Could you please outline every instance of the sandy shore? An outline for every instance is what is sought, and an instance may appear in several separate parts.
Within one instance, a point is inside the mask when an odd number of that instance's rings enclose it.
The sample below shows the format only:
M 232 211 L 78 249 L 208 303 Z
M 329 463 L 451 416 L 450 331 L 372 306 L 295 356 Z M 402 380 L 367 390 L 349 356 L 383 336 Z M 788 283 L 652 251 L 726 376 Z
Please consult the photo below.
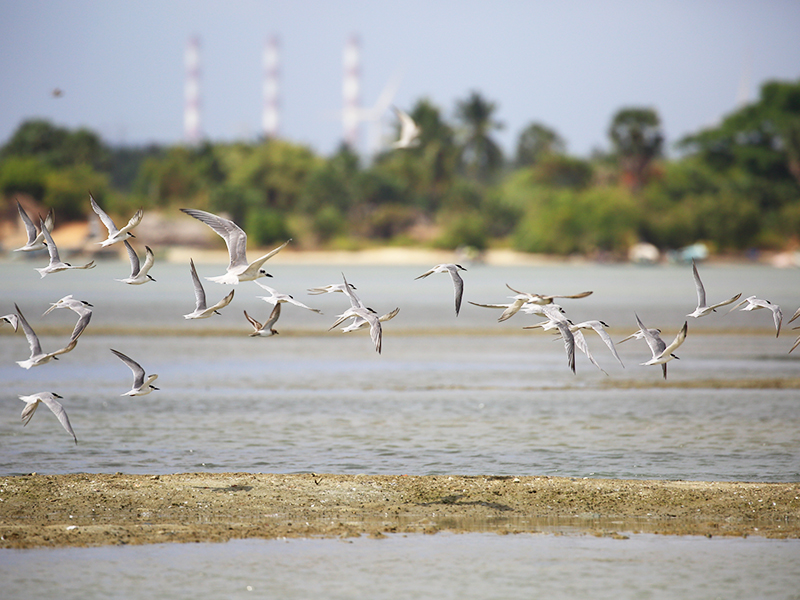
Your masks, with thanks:
M 446 476 L 393 476 L 310 474 L 190 473 L 161 476 L 109 474 L 28 475 L 0 478 L 0 548 L 20 548 L 176 542 L 216 542 L 239 538 L 264 538 L 369 535 L 379 537 L 386 533 L 491 531 L 499 533 L 576 532 L 623 537 L 626 531 L 682 535 L 762 536 L 776 538 L 800 538 L 800 483 L 749 483 L 621 480 L 544 477 Z

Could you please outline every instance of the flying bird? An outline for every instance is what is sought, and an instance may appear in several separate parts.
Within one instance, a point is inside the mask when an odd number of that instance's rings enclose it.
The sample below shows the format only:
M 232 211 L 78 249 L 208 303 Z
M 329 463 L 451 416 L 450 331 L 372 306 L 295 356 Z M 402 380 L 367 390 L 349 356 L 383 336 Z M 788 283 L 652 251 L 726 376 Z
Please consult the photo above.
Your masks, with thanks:
M 800 346 L 800 336 L 798 336 L 795 341 L 793 345 L 790 349 L 788 353 L 791 353 L 799 344 Z M 800 327 L 794 327 L 793 330 L 795 330 L 800 329 Z
M 277 292 L 275 289 L 256 281 L 253 283 L 255 283 L 270 294 L 270 296 L 257 296 L 261 299 L 270 304 L 289 303 L 316 313 L 321 314 L 319 309 L 309 307 L 306 305 L 296 300 L 290 295 Z
M 462 300 L 464 284 L 462 279 L 458 272 L 459 270 L 468 271 L 462 266 L 457 264 L 447 263 L 437 265 L 421 275 L 415 278 L 415 280 L 425 278 L 434 273 L 449 273 L 453 281 L 455 296 L 455 312 L 458 317 Z
M 393 105 L 392 107 L 400 121 L 401 129 L 399 139 L 392 144 L 392 148 L 397 149 L 413 147 L 419 145 L 419 137 L 421 130 L 412 118 L 408 114 Z
M 716 309 L 734 302 L 742 295 L 739 293 L 725 301 L 709 306 L 706 303 L 706 295 L 705 290 L 696 267 L 695 259 L 692 259 L 692 264 L 693 276 L 696 288 L 698 303 L 696 309 L 691 313 L 685 316 L 697 318 L 704 316 L 716 311 Z
M 151 384 L 157 379 L 158 375 L 154 374 L 149 375 L 145 381 L 145 371 L 138 363 L 119 351 L 110 349 L 118 357 L 130 368 L 133 374 L 133 384 L 131 390 L 120 395 L 123 396 L 141 396 L 149 394 L 154 390 L 160 390 Z
M 51 306 L 41 316 L 45 316 L 56 309 L 68 308 L 80 316 L 75 326 L 71 335 L 70 341 L 77 340 L 90 322 L 93 312 L 93 305 L 87 302 L 74 299 L 71 294 L 62 298 L 55 303 L 51 303 Z
M 624 365 L 614 345 L 613 341 L 605 329 L 609 326 L 605 322 L 598 320 L 590 320 L 571 325 L 570 329 L 574 332 L 581 329 L 591 329 L 595 331 L 610 350 L 614 356 L 623 367 L 624 369 Z
M 201 210 L 181 208 L 181 211 L 199 220 L 207 225 L 225 241 L 229 253 L 230 261 L 225 275 L 213 277 L 207 277 L 207 279 L 218 283 L 235 285 L 241 282 L 254 280 L 263 277 L 272 277 L 261 268 L 266 261 L 288 245 L 291 239 L 280 246 L 252 262 L 248 263 L 246 255 L 247 236 L 245 232 L 232 221 Z
M 646 342 L 651 350 L 652 356 L 650 360 L 639 364 L 644 365 L 652 365 L 661 364 L 664 379 L 667 379 L 667 367 L 666 363 L 678 357 L 674 355 L 674 351 L 685 341 L 688 329 L 688 324 L 686 321 L 683 326 L 673 341 L 668 345 L 664 342 L 658 334 L 654 334 L 652 330 L 646 328 L 636 314 L 635 316 L 643 338 Z
M 350 300 L 352 306 L 341 314 L 336 321 L 329 329 L 333 329 L 345 321 L 350 318 L 354 318 L 353 326 L 361 320 L 369 325 L 370 331 L 370 336 L 377 352 L 381 354 L 382 338 L 382 330 L 381 323 L 376 313 L 373 309 L 366 307 L 360 299 L 355 294 L 342 273 L 344 283 L 343 290 Z M 360 325 L 355 329 L 360 328 Z
M 41 348 L 39 340 L 34 331 L 27 321 L 17 305 L 15 305 L 19 322 L 22 326 L 29 344 L 31 353 L 29 359 L 24 361 L 17 361 L 17 364 L 26 369 L 45 364 L 51 360 L 56 360 L 59 355 L 69 352 L 77 345 L 77 338 L 71 339 L 67 346 L 51 353 L 44 353 Z
M 34 224 L 21 205 L 19 201 L 17 201 L 18 210 L 26 230 L 27 238 L 26 244 L 21 247 L 14 250 L 16 252 L 28 252 L 46 249 L 44 238 L 44 234 L 36 228 Z M 54 224 L 54 214 L 52 208 L 45 219 L 44 224 L 48 231 L 52 231 Z
M 108 231 L 108 236 L 106 240 L 98 242 L 102 247 L 106 247 L 115 243 L 135 236 L 130 231 L 138 225 L 141 221 L 143 216 L 143 212 L 141 208 L 134 214 L 126 225 L 119 230 L 112 220 L 99 206 L 90 193 L 90 201 L 92 208 Z
M 58 250 L 49 231 L 42 220 L 40 218 L 41 230 L 49 253 L 50 261 L 47 267 L 36 269 L 43 279 L 47 274 L 72 269 L 90 269 L 96 267 L 93 260 L 86 264 L 81 266 L 74 266 L 69 263 L 61 261 Z
M 152 281 L 156 281 L 153 277 L 148 274 L 154 263 L 154 254 L 149 246 L 145 246 L 146 256 L 144 264 L 140 266 L 140 261 L 135 251 L 127 240 L 122 240 L 126 248 L 131 265 L 131 275 L 127 278 L 115 280 L 132 285 L 140 285 Z
M 281 303 L 276 303 L 270 314 L 268 319 L 262 324 L 250 316 L 245 309 L 244 315 L 248 321 L 253 327 L 254 331 L 248 334 L 251 337 L 269 337 L 280 333 L 273 328 L 280 316 L 281 310 Z
M 531 326 L 522 327 L 525 329 L 531 329 L 540 327 L 544 330 L 548 330 L 557 329 L 564 343 L 569 367 L 574 374 L 576 372 L 575 359 L 576 335 L 570 328 L 571 324 L 561 312 L 557 305 L 552 304 L 542 306 L 540 313 L 547 317 L 547 321 Z M 588 346 L 586 345 L 581 332 L 577 331 L 582 340 L 580 349 L 586 353 L 592 363 L 599 368 L 600 368 L 588 351 Z
M 347 333 L 352 332 L 370 325 L 370 322 L 360 317 L 356 316 L 353 321 L 349 326 L 342 328 L 342 333 Z M 383 323 L 392 319 L 399 313 L 399 306 L 392 311 L 377 318 L 379 322 Z
M 4 322 L 10 324 L 13 328 L 15 332 L 18 330 L 18 326 L 19 320 L 17 314 L 7 314 L 9 315 L 0 316 L 0 326 Z
M 540 305 L 545 305 L 552 304 L 554 299 L 558 298 L 571 299 L 578 299 L 586 297 L 592 294 L 592 291 L 588 291 L 572 295 L 545 295 L 532 293 L 522 292 L 519 291 L 506 284 L 507 288 L 530 303 Z
M 773 319 L 776 329 L 776 339 L 780 333 L 783 316 L 780 306 L 772 303 L 768 300 L 760 299 L 755 296 L 751 296 L 746 298 L 731 308 L 729 313 L 746 304 L 740 311 L 751 311 L 761 309 L 767 309 L 773 312 Z
M 72 436 L 77 445 L 77 438 L 73 430 L 66 412 L 62 405 L 55 398 L 63 399 L 63 397 L 53 392 L 39 392 L 34 394 L 26 396 L 19 396 L 19 399 L 26 403 L 21 415 L 21 419 L 24 426 L 28 424 L 40 403 L 48 407 L 57 418 L 65 430 Z
M 322 294 L 339 292 L 344 293 L 344 284 L 340 283 L 341 284 L 331 284 L 324 286 L 313 288 L 309 288 L 308 291 L 309 295 L 317 295 Z M 355 290 L 356 288 L 351 284 L 349 284 L 350 289 Z
M 207 307 L 206 296 L 192 259 L 190 259 L 190 264 L 195 294 L 196 304 L 195 310 L 191 313 L 184 315 L 184 319 L 201 319 L 210 317 L 214 314 L 222 314 L 217 311 L 228 305 L 233 299 L 235 290 L 233 290 L 226 296 L 212 307 Z

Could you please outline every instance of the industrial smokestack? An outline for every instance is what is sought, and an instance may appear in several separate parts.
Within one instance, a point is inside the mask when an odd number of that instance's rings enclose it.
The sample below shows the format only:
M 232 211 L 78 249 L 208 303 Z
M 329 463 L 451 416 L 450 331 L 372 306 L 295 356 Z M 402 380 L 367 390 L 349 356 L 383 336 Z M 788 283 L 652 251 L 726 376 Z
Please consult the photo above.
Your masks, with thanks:
M 186 142 L 190 144 L 198 143 L 202 137 L 200 119 L 200 42 L 197 36 L 190 38 L 185 55 L 186 80 L 185 87 L 184 132 Z
M 264 72 L 263 91 L 263 102 L 262 125 L 263 133 L 266 138 L 272 138 L 277 137 L 279 130 L 279 43 L 276 36 L 272 36 L 266 42 L 263 54 L 263 68 Z
M 352 150 L 356 151 L 359 139 L 360 105 L 360 58 L 359 41 L 357 36 L 353 35 L 346 43 L 343 58 L 344 73 L 343 88 L 343 119 L 344 141 Z

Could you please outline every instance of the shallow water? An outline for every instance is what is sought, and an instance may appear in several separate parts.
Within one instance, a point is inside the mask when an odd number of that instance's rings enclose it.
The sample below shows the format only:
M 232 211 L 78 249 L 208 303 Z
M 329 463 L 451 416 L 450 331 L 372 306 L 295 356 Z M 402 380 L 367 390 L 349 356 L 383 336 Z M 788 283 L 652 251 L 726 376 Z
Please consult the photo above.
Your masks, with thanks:
M 230 541 L 224 544 L 206 544 L 23 551 L 0 550 L 0 571 L 6 598 L 197 598 L 317 598 L 338 599 L 485 598 L 528 599 L 532 597 L 613 599 L 642 598 L 679 598 L 686 599 L 733 598 L 798 599 L 800 541 L 660 536 L 640 533 L 627 539 L 573 535 L 501 535 L 477 534 L 391 535 L 384 539 L 314 539 Z
M 546 281 L 545 289 L 567 293 L 596 288 L 589 298 L 564 302 L 569 317 L 606 319 L 618 340 L 636 327 L 625 327 L 634 311 L 671 337 L 695 302 L 690 267 L 573 266 L 537 268 L 469 267 L 462 316 L 453 314 L 451 285 L 447 275 L 414 282 L 418 267 L 346 267 L 361 296 L 381 312 L 401 306 L 399 317 L 385 324 L 382 356 L 374 352 L 365 330 L 347 335 L 326 329 L 347 304 L 343 295 L 308 296 L 304 288 L 335 282 L 341 267 L 275 266 L 273 284 L 324 311 L 324 316 L 285 304 L 277 327 L 282 335 L 251 339 L 241 309 L 263 318 L 269 310 L 254 283 L 237 285 L 235 301 L 213 320 L 185 321 L 180 314 L 192 310 L 193 296 L 185 267 L 165 264 L 154 274 L 159 282 L 136 287 L 112 281 L 123 264 L 112 262 L 86 272 L 55 274 L 41 280 L 28 264 L 0 264 L 18 285 L 0 290 L 0 308 L 18 303 L 34 328 L 63 328 L 63 333 L 40 336 L 44 350 L 62 346 L 76 318 L 67 309 L 40 316 L 50 303 L 71 292 L 95 305 L 95 316 L 76 349 L 55 362 L 26 371 L 14 364 L 28 355 L 23 334 L 0 337 L 0 378 L 6 391 L 0 410 L 0 474 L 83 472 L 164 473 L 205 470 L 210 471 L 545 475 L 714 480 L 797 481 L 800 477 L 800 414 L 797 390 L 774 387 L 782 381 L 798 377 L 798 354 L 786 354 L 795 336 L 774 338 L 770 313 L 762 311 L 692 320 L 689 337 L 670 366 L 668 383 L 677 382 L 689 388 L 665 386 L 659 367 L 640 366 L 649 356 L 644 342 L 632 341 L 618 346 L 624 369 L 590 331 L 586 337 L 606 376 L 579 354 L 576 375 L 567 368 L 563 345 L 547 333 L 520 329 L 538 318 L 521 314 L 498 325 L 499 312 L 466 305 L 466 299 L 500 302 L 508 295 L 504 282 Z M 794 288 L 798 272 L 748 266 L 702 268 L 710 297 L 731 295 L 740 281 L 752 280 L 781 300 Z M 23 405 L 16 396 L 47 389 L 60 393 L 80 443 L 76 446 L 43 407 L 24 429 L 18 420 Z M 138 398 L 119 397 L 131 387 L 131 371 L 108 350 L 115 347 L 159 375 L 157 392 Z M 205 287 L 212 303 L 229 288 L 208 282 Z M 221 266 L 200 266 L 200 273 L 215 273 Z M 752 387 L 734 389 L 743 380 Z
M 468 267 L 461 316 L 454 316 L 451 280 L 444 275 L 413 281 L 425 267 L 271 266 L 272 285 L 325 312 L 322 316 L 286 305 L 277 326 L 279 337 L 250 339 L 242 309 L 262 320 L 270 312 L 254 283 L 237 286 L 235 301 L 213 320 L 184 321 L 195 305 L 187 266 L 157 263 L 151 274 L 159 281 L 136 288 L 112 281 L 128 275 L 126 263 L 107 262 L 90 271 L 55 274 L 40 280 L 31 262 L 0 264 L 0 274 L 15 285 L 0 287 L 0 314 L 11 312 L 16 301 L 40 336 L 44 350 L 62 346 L 76 318 L 67 310 L 41 316 L 50 303 L 69 293 L 96 305 L 93 320 L 76 349 L 58 361 L 26 372 L 14 363 L 29 355 L 24 336 L 0 329 L 0 474 L 86 472 L 162 473 L 204 471 L 553 475 L 599 477 L 761 481 L 800 481 L 800 394 L 778 384 L 798 377 L 800 351 L 787 355 L 795 336 L 789 329 L 776 340 L 769 312 L 719 314 L 690 322 L 689 338 L 670 365 L 667 386 L 658 369 L 638 365 L 650 356 L 642 341 L 619 345 L 623 369 L 593 334 L 586 337 L 606 376 L 578 355 L 576 375 L 568 370 L 562 344 L 544 332 L 520 330 L 537 319 L 522 314 L 498 325 L 499 311 L 473 307 L 466 302 L 501 303 L 511 294 L 504 285 L 550 294 L 595 290 L 590 298 L 562 302 L 572 320 L 599 318 L 610 324 L 615 341 L 636 330 L 634 312 L 670 339 L 696 304 L 690 266 L 642 268 L 628 266 Z M 386 539 L 260 541 L 116 548 L 0 551 L 4 596 L 34 598 L 152 597 L 413 598 L 425 597 L 582 598 L 797 598 L 799 544 L 796 540 L 678 538 L 639 534 L 625 540 L 550 534 L 505 536 L 490 534 L 390 536 Z M 800 299 L 797 272 L 754 266 L 702 266 L 701 271 L 710 300 L 753 293 L 783 305 L 788 319 Z M 364 301 L 382 314 L 399 305 L 401 313 L 384 327 L 383 354 L 376 355 L 365 331 L 346 335 L 325 330 L 348 304 L 342 295 L 307 296 L 305 288 L 339 282 L 343 269 Z M 18 420 L 22 405 L 16 396 L 42 390 L 59 392 L 80 442 L 76 447 L 51 414 L 42 407 L 25 429 Z M 117 348 L 159 375 L 158 391 L 141 398 L 119 397 L 130 388 L 131 372 L 108 349 Z M 206 282 L 209 302 L 216 302 L 229 288 Z M 201 276 L 222 273 L 222 265 L 198 265 Z

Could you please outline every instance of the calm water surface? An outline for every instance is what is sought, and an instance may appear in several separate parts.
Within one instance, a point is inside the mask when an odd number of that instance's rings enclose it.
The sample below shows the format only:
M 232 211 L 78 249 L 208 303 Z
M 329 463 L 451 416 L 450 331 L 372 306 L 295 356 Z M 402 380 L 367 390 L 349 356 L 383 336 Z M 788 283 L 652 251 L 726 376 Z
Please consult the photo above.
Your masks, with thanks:
M 800 543 L 796 540 L 733 539 L 659 536 L 641 533 L 624 540 L 575 535 L 547 535 L 443 534 L 392 535 L 383 540 L 359 539 L 244 540 L 218 544 L 168 545 L 34 551 L 0 551 L 0 573 L 6 598 L 232 598 L 419 599 L 504 598 L 526 600 L 531 598 L 616 600 L 621 599 L 705 599 L 724 598 L 795 599 L 800 597 L 797 584 L 800 579 Z
M 452 284 L 445 274 L 414 281 L 428 267 L 272 266 L 270 285 L 324 311 L 322 316 L 286 304 L 277 327 L 281 335 L 266 339 L 250 339 L 242 309 L 263 321 L 271 308 L 256 297 L 264 292 L 252 283 L 237 286 L 235 301 L 213 320 L 184 321 L 195 305 L 187 266 L 158 263 L 151 273 L 159 282 L 133 288 L 112 280 L 128 276 L 126 263 L 103 263 L 91 271 L 57 274 L 41 279 L 28 262 L 0 264 L 5 284 L 0 291 L 0 314 L 11 312 L 16 301 L 48 350 L 62 346 L 76 318 L 69 310 L 41 316 L 50 303 L 70 293 L 95 305 L 95 317 L 75 350 L 56 362 L 26 372 L 14 363 L 29 356 L 24 336 L 0 329 L 0 474 L 87 472 L 161 473 L 207 471 L 550 475 L 601 477 L 759 481 L 800 481 L 800 394 L 779 384 L 798 377 L 800 353 L 787 354 L 796 336 L 787 325 L 776 340 L 770 312 L 719 314 L 689 322 L 689 337 L 670 365 L 666 386 L 657 367 L 640 366 L 650 355 L 642 341 L 619 345 L 623 369 L 594 334 L 586 337 L 606 376 L 579 354 L 576 375 L 568 370 L 562 344 L 547 333 L 521 330 L 538 319 L 522 314 L 498 325 L 499 312 L 466 304 L 508 302 L 506 285 L 547 294 L 594 290 L 589 298 L 562 302 L 570 319 L 604 319 L 616 341 L 636 330 L 634 312 L 671 340 L 697 302 L 690 267 L 573 266 L 493 267 L 468 265 L 461 316 L 454 315 Z M 355 598 L 454 597 L 635 597 L 640 598 L 797 597 L 797 541 L 674 539 L 640 534 L 622 541 L 574 535 L 506 536 L 471 534 L 462 536 L 392 536 L 386 540 L 303 540 L 137 548 L 0 551 L 0 571 L 11 597 L 37 597 L 254 596 Z M 710 301 L 752 293 L 782 305 L 787 320 L 800 302 L 800 272 L 762 266 L 700 266 Z M 365 303 L 382 314 L 399 305 L 400 315 L 384 326 L 383 354 L 376 355 L 365 330 L 346 335 L 326 329 L 348 305 L 343 295 L 307 296 L 305 288 L 339 282 L 343 269 Z M 44 390 L 60 393 L 80 442 L 76 447 L 49 412 L 41 408 L 26 428 L 21 427 L 19 395 Z M 117 348 L 159 375 L 157 392 L 141 398 L 120 397 L 131 385 L 131 372 L 108 349 Z M 207 281 L 208 301 L 215 302 L 230 289 Z M 221 274 L 224 265 L 197 265 L 201 276 Z

